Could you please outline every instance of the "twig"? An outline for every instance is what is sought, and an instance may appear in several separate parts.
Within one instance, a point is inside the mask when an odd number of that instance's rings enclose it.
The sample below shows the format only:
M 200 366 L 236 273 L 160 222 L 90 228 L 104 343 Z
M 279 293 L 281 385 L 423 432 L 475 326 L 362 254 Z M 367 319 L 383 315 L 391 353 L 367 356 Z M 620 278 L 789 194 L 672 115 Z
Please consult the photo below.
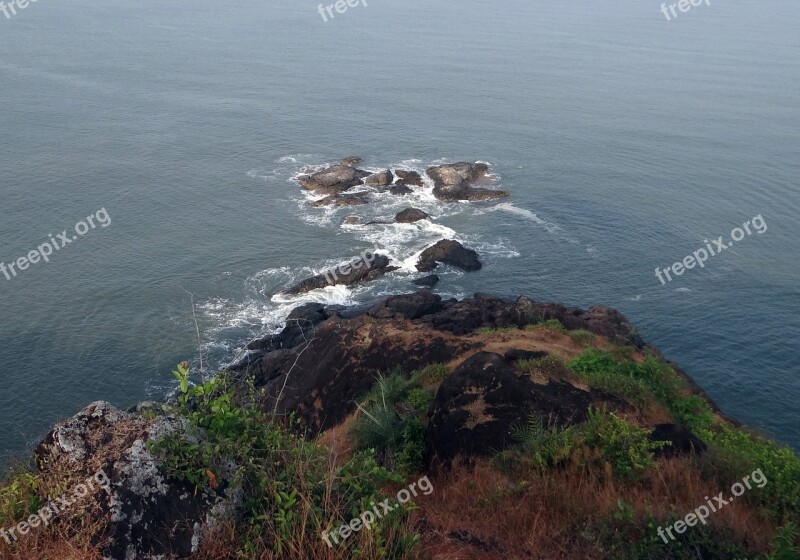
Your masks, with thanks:
M 185 289 L 183 286 L 180 286 L 186 293 L 190 295 L 190 299 L 193 319 L 196 330 L 198 347 L 199 358 L 200 366 L 200 373 L 201 381 L 204 377 L 204 370 L 201 337 L 198 323 L 195 311 L 194 298 L 194 294 Z

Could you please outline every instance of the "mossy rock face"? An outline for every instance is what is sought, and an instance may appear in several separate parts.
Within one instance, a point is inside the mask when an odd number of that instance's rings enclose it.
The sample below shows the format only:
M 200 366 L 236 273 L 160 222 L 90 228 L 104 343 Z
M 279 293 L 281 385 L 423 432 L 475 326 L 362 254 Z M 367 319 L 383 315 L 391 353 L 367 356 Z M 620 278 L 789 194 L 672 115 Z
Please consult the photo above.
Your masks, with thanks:
M 469 358 L 444 381 L 437 392 L 427 431 L 427 449 L 426 456 L 428 464 L 450 466 L 455 457 L 491 456 L 514 443 L 512 433 L 514 427 L 523 424 L 533 415 L 540 417 L 545 425 L 563 427 L 586 421 L 590 406 L 601 406 L 605 401 L 602 395 L 583 390 L 563 381 L 551 381 L 546 384 L 538 384 L 523 376 L 518 376 L 500 354 L 481 352 Z

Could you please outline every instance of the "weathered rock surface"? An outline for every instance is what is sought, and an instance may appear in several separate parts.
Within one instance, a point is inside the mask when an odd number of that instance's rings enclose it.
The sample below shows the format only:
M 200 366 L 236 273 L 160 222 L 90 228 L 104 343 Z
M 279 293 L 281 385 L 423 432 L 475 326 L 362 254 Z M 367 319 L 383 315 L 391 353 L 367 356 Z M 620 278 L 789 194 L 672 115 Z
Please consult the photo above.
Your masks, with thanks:
M 399 180 L 401 182 L 408 185 L 419 186 L 424 186 L 423 180 L 420 174 L 414 171 L 396 170 L 395 173 Z
M 379 172 L 369 176 L 365 179 L 365 183 L 369 186 L 373 186 L 378 187 L 390 185 L 394 180 L 394 176 L 391 171 L 387 169 L 387 170 Z
M 456 456 L 492 456 L 514 442 L 511 433 L 513 427 L 525 424 L 530 416 L 535 415 L 542 419 L 546 426 L 567 426 L 587 420 L 589 406 L 604 401 L 601 397 L 565 382 L 534 383 L 528 377 L 518 376 L 499 354 L 480 352 L 467 359 L 441 384 L 436 395 L 427 430 L 427 463 L 449 466 Z
M 381 276 L 398 268 L 389 265 L 390 259 L 383 255 L 370 253 L 369 255 L 340 265 L 323 273 L 304 280 L 284 290 L 285 294 L 294 295 L 329 286 L 340 285 L 350 285 L 360 282 L 372 280 Z
M 396 214 L 395 219 L 396 223 L 412 223 L 424 219 L 428 219 L 430 216 L 423 211 L 415 208 L 407 208 Z
M 37 450 L 41 470 L 45 472 L 52 468 L 61 473 L 68 468 L 78 483 L 92 478 L 99 482 L 97 474 L 102 470 L 110 484 L 104 489 L 89 493 L 81 512 L 91 511 L 93 516 L 106 518 L 108 522 L 102 537 L 108 543 L 105 549 L 106 557 L 112 560 L 156 560 L 172 553 L 183 559 L 196 552 L 200 539 L 227 515 L 233 515 L 239 506 L 241 496 L 226 487 L 221 469 L 209 465 L 219 472 L 222 483 L 217 490 L 206 488 L 198 492 L 187 484 L 166 478 L 162 472 L 160 460 L 149 451 L 148 443 L 186 428 L 185 421 L 166 414 L 148 422 L 140 416 L 120 411 L 107 402 L 92 403 L 73 417 L 57 425 L 47 436 Z
M 473 271 L 480 270 L 482 266 L 477 253 L 473 250 L 464 248 L 462 244 L 453 240 L 442 240 L 422 252 L 419 258 L 416 267 L 418 271 L 425 272 L 430 271 L 436 268 L 439 263 L 450 265 L 468 271 Z
M 341 164 L 330 167 L 309 175 L 302 176 L 297 179 L 301 186 L 318 194 L 331 195 L 335 195 L 345 191 L 355 186 L 363 184 L 363 179 L 371 174 L 355 168 L 350 165 Z
M 426 171 L 427 175 L 433 180 L 435 184 L 450 186 L 458 185 L 465 182 L 473 182 L 485 176 L 488 171 L 488 165 L 481 163 L 459 162 L 459 163 L 430 167 Z

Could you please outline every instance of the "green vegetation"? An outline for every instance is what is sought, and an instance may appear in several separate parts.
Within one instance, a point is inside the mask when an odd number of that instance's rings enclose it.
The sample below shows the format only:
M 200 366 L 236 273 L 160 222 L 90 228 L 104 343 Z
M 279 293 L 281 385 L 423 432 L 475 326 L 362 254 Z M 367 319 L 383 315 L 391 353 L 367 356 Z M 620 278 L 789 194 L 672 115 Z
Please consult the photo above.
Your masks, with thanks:
M 33 474 L 25 470 L 15 470 L 8 475 L 0 488 L 0 528 L 10 526 L 28 518 L 28 516 L 38 511 L 42 505 L 42 501 L 38 493 L 39 487 L 39 479 Z
M 595 335 L 589 331 L 582 329 L 576 329 L 578 330 L 569 331 L 568 334 L 569 337 L 578 344 L 584 346 L 588 346 L 595 340 Z
M 480 334 L 490 334 L 488 335 L 494 334 L 509 333 L 521 330 L 514 326 L 509 327 L 494 327 L 496 328 L 485 327 L 479 328 L 477 332 Z
M 530 374 L 538 372 L 548 377 L 555 378 L 561 377 L 568 372 L 565 367 L 563 360 L 557 356 L 553 355 L 549 355 L 541 358 L 537 358 L 517 361 L 516 366 L 522 371 Z
M 449 368 L 444 364 L 430 364 L 421 370 L 413 372 L 411 376 L 411 385 L 418 385 L 424 383 L 438 383 L 444 380 L 450 373 Z
M 375 453 L 379 462 L 388 468 L 407 474 L 419 471 L 422 466 L 425 427 L 423 423 L 423 418 L 433 401 L 433 392 L 420 386 L 421 380 L 428 380 L 445 376 L 448 369 L 438 366 L 429 366 L 408 380 L 398 370 L 385 377 L 380 377 L 374 387 L 359 405 L 360 414 L 354 422 L 351 431 L 357 449 L 364 451 L 370 450 Z
M 251 385 L 250 403 L 237 403 L 231 378 L 225 373 L 199 386 L 189 387 L 188 368 L 183 364 L 174 373 L 181 383 L 178 411 L 189 423 L 188 432 L 170 435 L 151 445 L 151 450 L 162 458 L 166 474 L 175 480 L 182 481 L 197 492 L 208 488 L 216 489 L 221 482 L 242 488 L 244 500 L 242 516 L 237 522 L 238 557 L 253 558 L 265 553 L 292 556 L 290 552 L 318 547 L 321 542 L 317 536 L 338 522 L 347 522 L 380 498 L 379 490 L 388 483 L 403 483 L 404 479 L 379 465 L 371 453 L 357 453 L 350 461 L 331 472 L 326 448 L 304 439 L 252 404 L 256 397 Z M 403 558 L 418 540 L 413 533 L 397 530 L 403 526 L 408 512 L 400 508 L 376 523 L 373 529 L 341 545 L 343 552 L 353 558 Z M 393 379 L 382 382 L 383 392 L 392 399 L 397 396 L 401 386 Z M 372 540 L 369 555 L 362 549 L 365 538 Z M 304 538 L 311 542 L 297 542 Z
M 516 429 L 513 435 L 520 443 L 520 451 L 540 469 L 564 466 L 569 462 L 576 463 L 579 468 L 598 468 L 602 472 L 609 466 L 618 478 L 625 480 L 638 478 L 648 469 L 655 465 L 653 452 L 663 446 L 663 442 L 649 442 L 649 431 L 630 424 L 613 413 L 591 408 L 586 422 L 565 428 L 546 429 L 541 420 L 533 415 L 524 427 Z
M 556 319 L 549 319 L 551 320 L 533 322 L 529 323 L 525 328 L 527 330 L 548 329 L 564 334 L 566 334 L 568 331 L 564 325 L 560 321 Z

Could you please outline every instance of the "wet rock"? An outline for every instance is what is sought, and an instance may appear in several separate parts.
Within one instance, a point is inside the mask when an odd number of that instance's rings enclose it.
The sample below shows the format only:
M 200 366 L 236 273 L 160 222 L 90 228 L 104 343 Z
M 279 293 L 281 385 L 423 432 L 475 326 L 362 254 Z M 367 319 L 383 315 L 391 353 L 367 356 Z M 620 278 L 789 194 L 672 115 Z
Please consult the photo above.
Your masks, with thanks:
M 297 179 L 301 186 L 317 194 L 324 195 L 335 195 L 343 192 L 355 186 L 363 184 L 363 179 L 370 174 L 364 171 L 359 170 L 349 165 L 340 164 L 322 170 L 312 174 L 302 176 Z
M 362 218 L 358 216 L 346 216 L 342 221 L 342 225 L 364 225 L 363 222 Z
M 324 305 L 320 303 L 311 302 L 299 306 L 292 310 L 286 320 L 286 326 L 279 334 L 273 335 L 251 342 L 247 346 L 247 350 L 263 350 L 270 352 L 279 349 L 290 349 L 313 337 L 315 327 L 330 317 Z
M 311 205 L 317 207 L 333 205 L 337 207 L 363 205 L 368 203 L 369 194 L 365 192 L 360 193 L 331 195 L 317 201 L 312 202 Z
M 473 187 L 466 183 L 461 183 L 452 186 L 446 185 L 438 185 L 434 187 L 433 194 L 439 200 L 448 202 L 461 201 L 477 201 L 492 200 L 505 197 L 509 195 L 507 191 L 478 188 Z
M 362 158 L 358 156 L 349 156 L 351 157 L 347 157 L 342 160 L 341 164 L 347 166 L 352 166 L 361 162 Z
M 387 170 L 374 174 L 370 176 L 365 179 L 365 183 L 369 186 L 373 186 L 378 187 L 390 185 L 394 181 L 394 177 L 391 171 L 387 169 Z
M 408 185 L 419 186 L 424 186 L 423 180 L 420 174 L 414 171 L 396 170 L 395 173 L 399 180 L 403 183 Z
M 428 464 L 449 466 L 456 457 L 490 456 L 515 443 L 511 435 L 512 427 L 524 424 L 532 414 L 541 418 L 546 426 L 567 426 L 587 420 L 589 407 L 601 400 L 591 393 L 577 388 L 568 383 L 551 381 L 546 384 L 533 383 L 528 377 L 518 377 L 500 355 L 488 352 L 479 352 L 466 360 L 441 383 L 436 395 L 426 435 L 427 446 L 426 457 Z
M 396 195 L 405 195 L 413 193 L 412 189 L 406 185 L 401 183 L 397 183 L 389 187 L 388 190 L 391 194 Z
M 430 275 L 419 279 L 412 281 L 413 284 L 424 287 L 429 288 L 433 288 L 440 280 L 439 276 L 435 275 Z
M 340 285 L 349 285 L 374 279 L 398 268 L 389 265 L 390 261 L 386 256 L 366 251 L 362 257 L 340 265 L 323 273 L 304 280 L 285 290 L 283 294 L 294 295 L 329 286 Z
M 436 268 L 439 263 L 450 265 L 466 271 L 474 271 L 479 270 L 483 267 L 478 258 L 478 254 L 473 250 L 464 248 L 462 244 L 453 240 L 442 240 L 422 252 L 416 266 L 417 270 L 424 272 L 430 271 Z
M 488 165 L 481 163 L 459 162 L 459 163 L 430 167 L 426 171 L 427 175 L 433 180 L 435 185 L 455 186 L 465 182 L 470 183 L 484 177 L 488 171 Z
M 414 293 L 389 297 L 383 302 L 370 310 L 370 315 L 375 316 L 383 316 L 387 317 L 398 316 L 411 320 L 427 315 L 435 313 L 442 309 L 442 297 L 427 290 L 425 290 Z M 381 312 L 386 310 L 386 314 Z
M 423 211 L 415 208 L 407 208 L 396 214 L 395 218 L 395 222 L 400 223 L 412 223 L 420 220 L 429 218 L 430 216 Z

